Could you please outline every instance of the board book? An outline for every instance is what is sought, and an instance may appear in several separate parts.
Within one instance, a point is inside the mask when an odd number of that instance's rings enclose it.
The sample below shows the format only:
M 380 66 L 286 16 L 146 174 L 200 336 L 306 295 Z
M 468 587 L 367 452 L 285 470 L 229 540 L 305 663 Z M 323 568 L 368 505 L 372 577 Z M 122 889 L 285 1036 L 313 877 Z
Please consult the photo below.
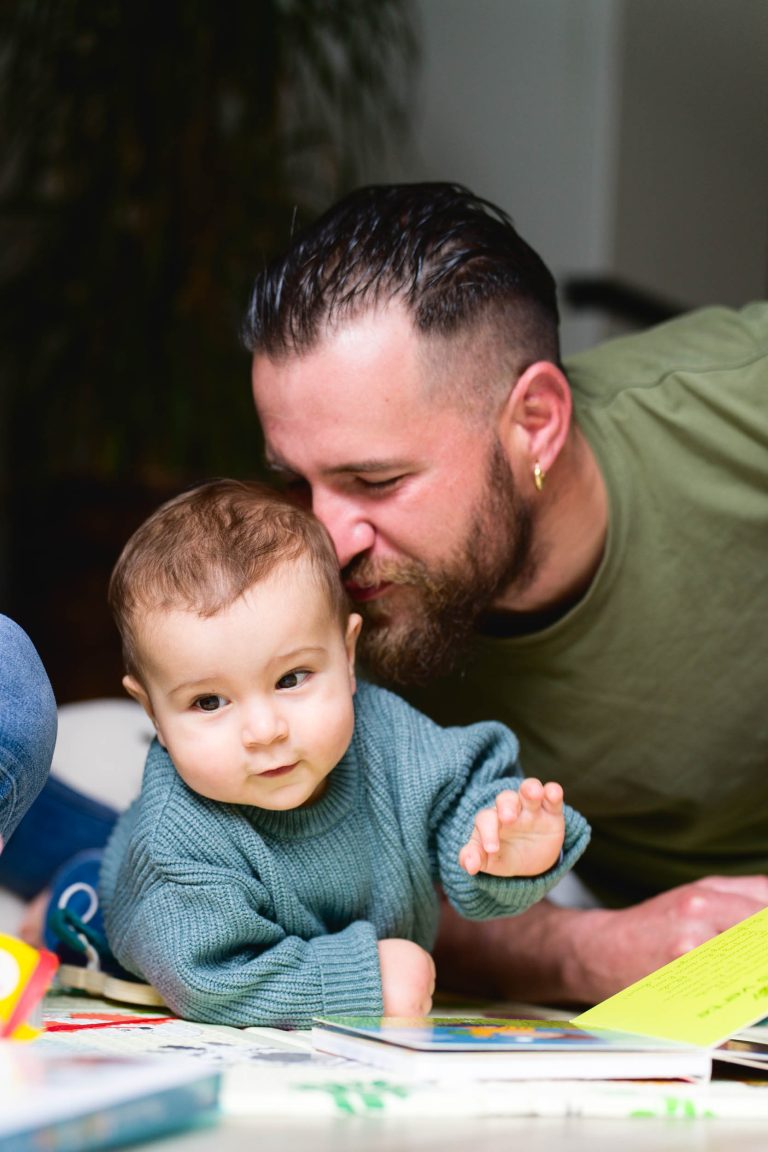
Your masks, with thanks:
M 312 1029 L 312 1042 L 316 1049 L 362 1062 L 389 1071 L 426 1079 L 468 1078 L 479 1079 L 706 1079 L 711 1073 L 711 1054 L 698 1046 L 606 1029 L 582 1027 L 569 1021 L 532 1019 L 519 1020 L 481 1017 L 335 1017 L 317 1018 Z

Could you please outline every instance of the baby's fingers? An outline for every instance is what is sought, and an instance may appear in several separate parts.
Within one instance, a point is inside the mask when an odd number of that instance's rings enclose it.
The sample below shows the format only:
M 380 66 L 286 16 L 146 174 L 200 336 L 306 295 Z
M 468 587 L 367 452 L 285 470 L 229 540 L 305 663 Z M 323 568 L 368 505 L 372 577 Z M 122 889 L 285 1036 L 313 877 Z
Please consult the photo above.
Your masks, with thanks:
M 548 811 L 552 813 L 558 813 L 562 811 L 564 800 L 564 796 L 562 787 L 559 783 L 553 782 L 548 782 L 544 787 L 544 794 L 543 807 Z
M 545 787 L 536 777 L 527 777 L 521 781 L 519 792 L 521 803 L 524 807 L 530 810 L 536 810 L 541 806 L 545 793 Z
M 500 850 L 499 817 L 496 809 L 484 809 L 476 814 L 473 831 L 470 839 L 459 852 L 459 863 L 471 876 L 488 867 L 488 856 L 496 853 Z
M 495 803 L 499 822 L 503 825 L 514 823 L 519 818 L 521 807 L 521 798 L 517 791 L 511 789 L 502 791 L 497 795 Z
M 477 842 L 473 838 L 462 848 L 459 854 L 459 864 L 469 875 L 473 876 L 480 872 L 486 862 L 485 855 Z
M 483 809 L 476 814 L 475 821 L 475 829 L 472 840 L 479 841 L 486 855 L 491 855 L 498 852 L 500 848 L 500 829 L 501 821 L 497 800 L 497 807 Z

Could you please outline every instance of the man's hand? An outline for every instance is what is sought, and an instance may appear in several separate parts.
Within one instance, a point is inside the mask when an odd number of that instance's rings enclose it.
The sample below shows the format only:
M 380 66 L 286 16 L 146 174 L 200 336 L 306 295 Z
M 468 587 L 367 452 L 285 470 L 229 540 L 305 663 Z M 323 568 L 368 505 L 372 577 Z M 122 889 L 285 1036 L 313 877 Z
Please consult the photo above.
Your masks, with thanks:
M 584 914 L 589 919 L 577 924 L 575 935 L 578 960 L 582 975 L 577 980 L 584 985 L 588 1002 L 596 1002 L 618 991 L 765 907 L 768 903 L 768 876 L 709 877 L 670 890 L 631 907 L 617 911 L 594 910 Z
M 518 791 L 504 790 L 496 798 L 495 807 L 484 809 L 477 813 L 471 839 L 459 852 L 459 864 L 472 876 L 481 871 L 497 877 L 530 876 L 545 872 L 558 861 L 564 838 L 563 792 L 559 784 L 550 782 L 544 785 L 534 777 L 522 781 Z
M 445 901 L 436 956 L 441 974 L 441 986 L 466 993 L 554 1004 L 594 1004 L 613 994 L 768 905 L 768 877 L 761 875 L 741 877 L 710 877 L 680 886 L 623 910 L 561 908 L 544 900 L 522 915 L 508 919 L 471 923 L 462 921 Z
M 383 998 L 383 1014 L 390 1016 L 426 1016 L 431 1009 L 435 985 L 435 965 L 431 955 L 418 945 L 405 939 L 391 938 L 378 941 L 378 946 Z

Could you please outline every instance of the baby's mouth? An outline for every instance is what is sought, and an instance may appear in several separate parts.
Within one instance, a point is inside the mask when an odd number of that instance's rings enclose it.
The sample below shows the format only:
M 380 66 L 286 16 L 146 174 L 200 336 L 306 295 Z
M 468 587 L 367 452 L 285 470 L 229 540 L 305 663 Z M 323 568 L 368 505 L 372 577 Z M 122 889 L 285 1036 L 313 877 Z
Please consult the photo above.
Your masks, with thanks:
M 272 778 L 287 774 L 294 770 L 296 768 L 298 761 L 290 764 L 277 766 L 275 768 L 263 770 L 257 773 L 258 776 L 264 778 Z

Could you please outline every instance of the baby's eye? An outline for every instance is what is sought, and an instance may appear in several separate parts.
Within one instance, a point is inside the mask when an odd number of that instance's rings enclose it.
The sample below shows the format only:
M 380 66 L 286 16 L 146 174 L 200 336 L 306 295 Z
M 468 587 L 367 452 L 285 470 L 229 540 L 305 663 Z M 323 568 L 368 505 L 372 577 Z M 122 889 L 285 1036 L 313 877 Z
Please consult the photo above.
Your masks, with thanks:
M 279 689 L 290 689 L 295 688 L 302 684 L 311 673 L 307 670 L 299 670 L 287 673 L 278 680 L 276 687 Z
M 197 697 L 193 704 L 193 707 L 204 712 L 213 712 L 223 707 L 227 704 L 227 700 L 223 696 L 212 694 Z

